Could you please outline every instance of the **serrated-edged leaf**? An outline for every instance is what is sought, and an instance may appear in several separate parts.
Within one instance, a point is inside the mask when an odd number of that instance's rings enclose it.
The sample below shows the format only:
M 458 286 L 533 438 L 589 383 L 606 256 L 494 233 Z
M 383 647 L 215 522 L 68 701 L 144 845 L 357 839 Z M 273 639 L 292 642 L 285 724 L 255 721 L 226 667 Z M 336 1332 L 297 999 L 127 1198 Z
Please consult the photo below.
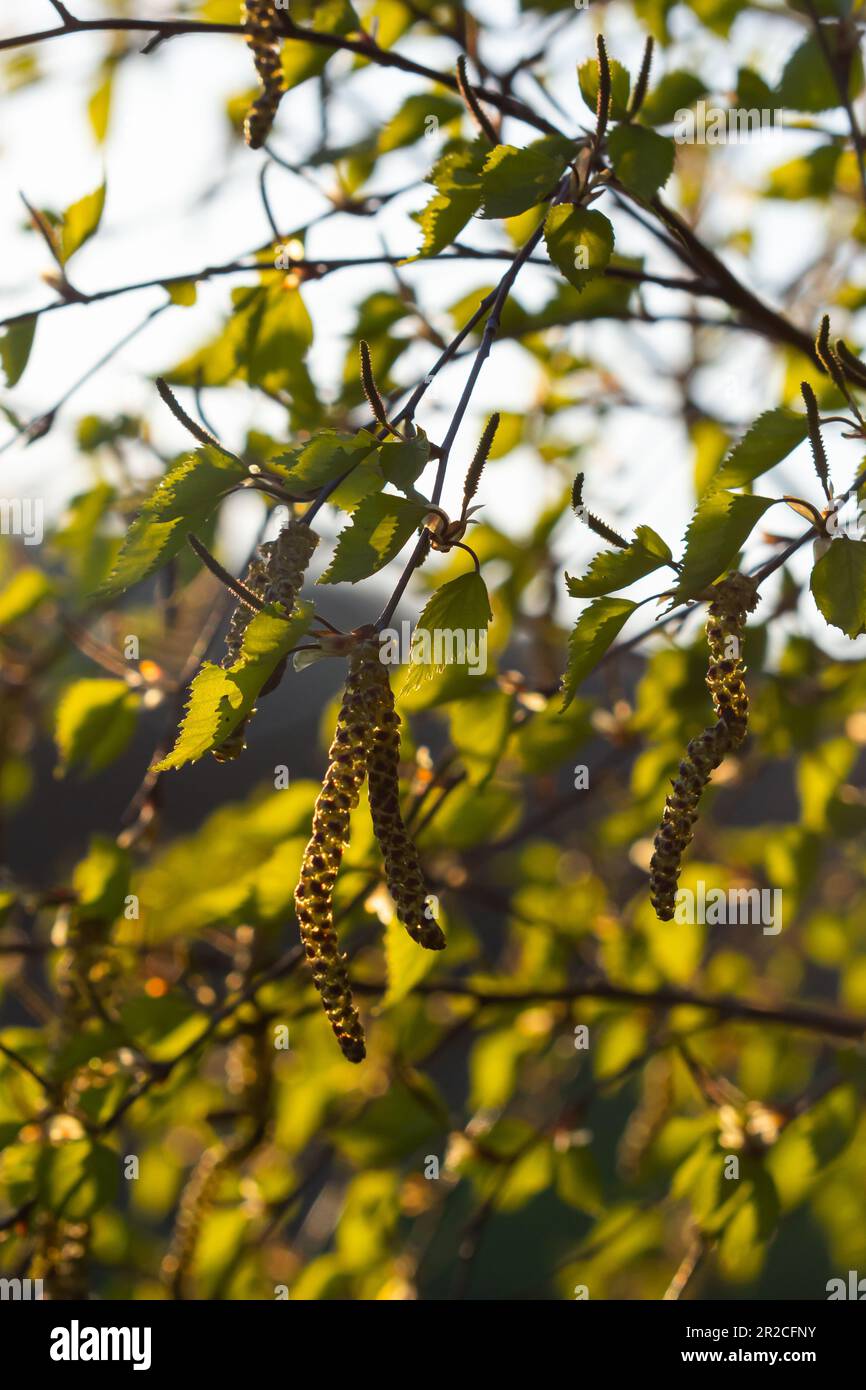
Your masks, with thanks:
M 773 503 L 773 499 L 759 496 L 750 496 L 719 490 L 706 495 L 699 503 L 687 530 L 685 554 L 679 582 L 672 600 L 677 602 L 696 597 L 729 568 L 763 514 Z
M 353 512 L 350 523 L 340 532 L 331 564 L 317 582 L 323 584 L 360 581 L 375 573 L 398 555 L 429 511 L 429 506 L 425 503 L 381 493 L 365 498 Z
M 842 537 L 837 537 L 813 567 L 810 583 L 811 592 L 820 611 L 827 622 L 840 629 L 850 638 L 855 638 L 866 631 L 866 541 Z
M 53 584 L 42 570 L 32 566 L 27 566 L 16 571 L 0 592 L 0 630 L 28 615 L 55 591 Z
M 385 481 L 402 491 L 410 490 L 426 468 L 430 455 L 429 442 L 423 430 L 418 430 L 414 437 L 405 441 L 399 440 L 388 441 L 381 445 L 378 452 L 378 464 Z
M 482 188 L 482 176 L 489 152 L 488 142 L 480 137 L 471 143 L 467 142 L 449 150 L 437 160 L 428 178 L 440 193 L 449 194 L 471 191 L 477 193 L 480 199 Z
M 550 208 L 545 225 L 545 239 L 550 257 L 570 283 L 579 290 L 605 269 L 610 260 L 614 243 L 613 227 L 607 218 L 600 212 L 578 208 L 569 204 L 561 204 Z
M 437 194 L 420 213 L 414 215 L 423 232 L 423 241 L 416 258 L 436 257 L 455 240 L 480 206 L 480 194 L 459 193 L 455 194 Z
M 623 184 L 645 200 L 649 200 L 667 181 L 673 171 L 675 156 L 674 142 L 652 130 L 632 125 L 618 125 L 608 137 L 608 149 L 615 172 Z
M 626 118 L 630 89 L 630 76 L 628 70 L 616 60 L 609 59 L 611 84 L 610 119 L 619 120 Z M 584 100 L 593 113 L 597 112 L 599 80 L 599 67 L 595 57 L 584 61 L 578 68 L 578 78 L 580 90 Z
M 64 212 L 60 231 L 59 250 L 61 260 L 64 265 L 95 233 L 100 223 L 104 208 L 106 192 L 106 186 L 104 182 L 100 187 L 73 204 Z
M 29 315 L 4 330 L 0 336 L 0 359 L 6 379 L 7 386 L 12 387 L 18 383 L 28 363 L 35 335 L 37 320 L 36 315 Z
M 436 186 L 437 194 L 421 212 L 413 215 L 424 232 L 424 240 L 416 258 L 428 257 L 438 255 L 452 243 L 481 205 L 482 191 L 481 175 L 490 149 L 486 141 L 476 140 L 442 156 L 434 166 L 428 179 Z
M 728 454 L 712 481 L 713 488 L 734 488 L 746 485 L 781 461 L 807 437 L 807 420 L 804 414 L 795 412 L 785 407 L 778 407 L 762 414 L 751 426 L 743 438 Z
M 569 655 L 567 667 L 562 680 L 562 710 L 566 709 L 573 699 L 580 685 L 597 665 L 637 606 L 635 602 L 625 599 L 603 597 L 590 604 L 580 617 L 569 639 Z
M 488 154 L 482 177 L 482 216 L 487 219 L 506 218 L 516 216 L 539 204 L 553 192 L 569 160 L 574 154 L 574 143 L 563 138 L 550 136 L 542 138 L 522 149 L 509 145 L 499 145 Z
M 300 600 L 288 618 L 271 604 L 253 616 L 245 630 L 239 659 L 229 668 L 205 664 L 192 683 L 184 717 L 173 750 L 153 768 L 156 772 L 177 769 L 202 757 L 205 753 L 221 746 L 242 720 L 250 714 L 262 689 L 279 664 L 297 643 L 312 622 L 313 606 Z
M 92 774 L 109 764 L 126 746 L 135 728 L 139 699 L 123 681 L 96 678 L 80 680 L 67 687 L 59 702 L 56 715 L 55 738 L 60 755 L 59 773 L 79 765 L 86 774 Z
M 486 584 L 479 574 L 473 571 L 441 586 L 428 600 L 413 633 L 411 659 L 401 692 L 404 697 L 447 668 L 465 669 L 471 665 L 480 671 L 482 654 L 486 658 L 487 629 L 492 616 Z
M 144 504 L 125 537 L 111 574 L 99 591 L 100 597 L 112 596 L 147 577 L 179 551 L 188 533 L 202 524 L 228 494 L 247 475 L 244 465 L 209 445 L 181 458 L 173 465 Z
M 600 552 L 594 559 L 587 574 L 580 578 L 565 575 L 571 597 L 597 597 L 627 586 L 664 565 L 672 558 L 670 550 L 662 539 L 648 527 L 638 527 L 634 541 L 624 550 Z
M 289 491 L 298 494 L 311 493 L 332 482 L 373 454 L 379 445 L 374 436 L 363 430 L 354 435 L 343 434 L 332 430 L 326 430 L 315 435 L 312 439 L 271 460 L 268 467 L 280 473 Z

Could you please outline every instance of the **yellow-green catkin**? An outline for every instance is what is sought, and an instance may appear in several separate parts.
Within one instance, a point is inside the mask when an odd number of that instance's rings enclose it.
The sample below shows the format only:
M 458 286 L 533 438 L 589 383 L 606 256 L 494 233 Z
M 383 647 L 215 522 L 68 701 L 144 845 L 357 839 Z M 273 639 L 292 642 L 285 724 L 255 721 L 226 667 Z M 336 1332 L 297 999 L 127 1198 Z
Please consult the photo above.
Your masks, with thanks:
M 261 89 L 246 117 L 244 130 L 246 142 L 253 149 L 261 148 L 269 135 L 283 92 L 280 41 L 280 31 L 278 27 L 274 0 L 246 0 L 242 10 L 242 21 L 247 29 L 247 38 L 261 85 Z
M 431 916 L 418 854 L 401 818 L 399 803 L 399 775 L 400 727 L 388 676 L 375 641 L 363 641 L 354 649 L 329 757 L 329 766 L 314 811 L 312 836 L 304 855 L 295 901 L 302 940 L 326 1013 L 343 1052 L 350 1061 L 361 1061 L 365 1054 L 364 1034 L 351 995 L 344 955 L 339 950 L 333 918 L 333 892 L 343 853 L 349 836 L 351 812 L 356 808 L 366 776 L 374 830 L 383 855 L 386 882 L 401 921 L 415 941 L 430 950 L 445 947 L 444 933 Z
M 371 741 L 367 762 L 369 800 L 374 830 L 384 861 L 386 884 L 396 906 L 398 918 L 415 941 L 426 949 L 439 950 L 446 946 L 444 934 L 431 915 L 418 852 L 403 823 L 399 798 L 400 723 L 396 710 L 387 669 L 374 649 L 365 659 L 363 678 L 370 692 L 372 717 Z
M 366 1054 L 364 1032 L 351 995 L 345 955 L 340 952 L 333 916 L 333 892 L 344 849 L 349 840 L 350 814 L 358 804 L 366 772 L 366 763 L 372 728 L 372 704 L 365 676 L 365 648 L 359 647 L 353 652 L 334 737 L 330 748 L 328 769 L 314 809 L 312 835 L 304 853 L 295 901 L 301 937 L 314 980 L 331 1026 L 344 1055 L 352 1062 L 360 1062 Z
M 170 1247 L 162 1262 L 161 1273 L 164 1281 L 170 1288 L 175 1299 L 186 1298 L 196 1248 L 202 1226 L 213 1205 L 223 1171 L 231 1156 L 230 1146 L 218 1140 L 202 1152 L 183 1190 L 179 1203 Z
M 265 604 L 281 603 L 288 615 L 292 611 L 306 571 L 320 537 L 300 521 L 292 518 L 275 539 L 259 546 L 249 565 L 243 581 L 245 587 Z M 225 655 L 221 664 L 228 670 L 240 657 L 245 632 L 254 615 L 253 609 L 239 601 L 232 615 L 225 641 Z M 212 754 L 218 762 L 227 762 L 236 759 L 244 749 L 248 722 L 257 711 L 253 711 Z M 267 684 L 260 694 L 270 693 Z
M 734 572 L 713 586 L 706 627 L 710 658 L 706 680 L 717 716 L 717 723 L 690 741 L 665 804 L 662 822 L 654 842 L 650 882 L 652 903 L 660 920 L 671 920 L 674 916 L 677 887 L 684 851 L 691 841 L 700 799 L 712 773 L 729 753 L 739 747 L 747 732 L 749 709 L 742 656 L 747 615 L 755 609 L 758 601 L 757 589 L 750 577 Z

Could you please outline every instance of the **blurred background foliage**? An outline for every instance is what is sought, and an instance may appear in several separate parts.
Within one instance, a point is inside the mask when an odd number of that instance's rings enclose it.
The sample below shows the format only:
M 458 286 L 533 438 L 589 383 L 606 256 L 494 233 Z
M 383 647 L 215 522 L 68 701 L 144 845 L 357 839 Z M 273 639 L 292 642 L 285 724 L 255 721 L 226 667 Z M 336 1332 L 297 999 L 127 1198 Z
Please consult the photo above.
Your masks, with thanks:
M 766 334 L 752 358 L 741 329 L 704 322 L 682 291 L 641 284 L 640 271 L 683 275 L 668 247 L 648 234 L 633 255 L 624 211 L 605 200 L 619 236 L 612 270 L 581 292 L 547 269 L 509 298 L 486 386 L 502 422 L 478 499 L 490 503 L 470 533 L 494 607 L 487 675 L 449 670 L 402 694 L 404 803 L 449 942 L 439 957 L 418 951 L 396 922 L 362 802 L 337 887 L 337 919 L 368 1034 L 368 1061 L 353 1069 L 336 1048 L 298 951 L 292 898 L 335 718 L 340 661 L 291 674 L 262 710 L 243 760 L 156 776 L 147 768 L 171 744 L 190 675 L 219 638 L 228 596 L 188 549 L 120 599 L 99 598 L 133 516 L 185 446 L 182 431 L 163 447 L 158 397 L 110 394 L 99 413 L 45 412 L 56 386 L 32 365 L 24 382 L 43 402 L 33 421 L 16 404 L 37 320 L 5 326 L 3 411 L 15 441 L 74 452 L 82 488 L 51 512 L 41 548 L 4 535 L 0 552 L 0 799 L 5 870 L 0 885 L 0 1271 L 46 1277 L 53 1297 L 254 1299 L 575 1298 L 658 1299 L 694 1266 L 688 1297 L 822 1299 L 827 1279 L 866 1268 L 866 865 L 866 680 L 859 650 L 818 619 L 800 556 L 768 585 L 748 633 L 751 737 L 713 778 L 681 884 L 783 890 L 784 930 L 658 922 L 646 890 L 652 836 L 685 743 L 709 720 L 705 638 L 690 614 L 653 635 L 654 606 L 642 610 L 648 641 L 610 653 L 564 712 L 557 691 L 576 608 L 562 573 L 582 574 L 595 545 L 569 511 L 570 484 L 580 466 L 597 508 L 626 526 L 652 520 L 675 548 L 684 520 L 759 407 L 799 404 L 799 382 L 810 380 L 831 414 L 843 403 L 804 351 Z M 737 182 L 737 150 L 679 145 L 666 196 L 716 252 L 809 334 L 825 309 L 856 347 L 865 303 L 863 194 L 845 116 L 806 4 L 786 7 L 731 0 L 614 0 L 582 10 L 560 0 L 521 0 L 519 7 L 408 0 L 293 2 L 292 21 L 332 34 L 374 33 L 377 43 L 448 71 L 465 48 L 493 90 L 508 29 L 515 92 L 550 118 L 564 100 L 569 131 L 594 119 L 556 49 L 575 33 L 583 62 L 598 28 L 613 29 L 628 56 L 649 32 L 659 43 L 644 119 L 669 136 L 675 111 L 720 88 L 710 58 L 722 45 L 736 76 L 723 102 L 786 107 L 800 125 L 759 176 Z M 340 281 L 342 352 L 323 374 L 314 352 L 333 281 L 304 258 L 359 255 L 354 230 L 388 208 L 393 157 L 418 156 L 397 202 L 418 212 L 433 159 L 473 135 L 463 102 L 424 78 L 340 146 L 326 113 L 370 67 L 365 57 L 292 41 L 284 45 L 285 97 L 275 140 L 333 202 L 303 228 L 281 202 L 279 237 L 249 235 L 231 297 L 200 247 L 201 276 L 156 282 L 156 311 L 183 317 L 205 295 L 223 309 L 196 346 L 150 363 L 206 421 L 237 397 L 269 425 L 226 426 L 243 464 L 267 465 L 323 429 L 355 432 L 368 417 L 357 368 L 357 340 L 369 341 L 377 382 L 389 399 L 412 387 L 499 279 L 484 266 L 451 298 L 423 263 Z M 118 75 L 142 63 L 155 100 L 160 49 L 141 59 L 142 34 L 97 34 L 86 109 L 94 138 L 110 155 Z M 682 468 L 652 457 L 653 482 L 613 471 L 608 440 L 630 412 L 635 454 L 660 416 L 676 419 Z M 67 303 L 66 263 L 87 241 L 98 269 L 100 197 L 40 214 L 62 246 L 48 282 Z M 24 95 L 50 111 L 54 78 L 37 43 L 2 54 L 9 108 Z M 317 589 L 317 607 L 345 628 L 374 618 L 388 589 Z M 460 243 L 513 253 L 539 221 L 533 208 L 494 227 L 471 221 Z M 229 501 L 195 529 L 235 569 L 249 537 Z M 766 226 L 778 227 L 776 203 L 795 208 L 803 246 L 781 248 L 787 290 L 767 279 Z M 429 591 L 466 572 L 467 556 L 457 551 L 424 569 L 397 616 L 415 619 Z M 223 93 L 229 170 L 251 160 L 240 133 L 254 84 Z M 769 495 L 814 488 L 805 446 L 770 476 Z M 165 6 L 165 15 L 237 24 L 237 0 Z M 760 72 L 753 19 L 786 36 L 780 70 Z M 208 88 L 195 36 L 163 44 L 185 54 L 191 90 Z M 848 0 L 816 0 L 818 15 L 860 33 Z M 310 251 L 317 220 L 334 214 L 342 250 Z M 135 16 L 133 1 L 79 7 L 88 19 Z M 842 490 L 857 470 L 856 448 L 833 442 Z M 391 244 L 414 248 L 418 230 L 403 211 Z M 773 534 L 756 530 L 748 559 L 773 554 Z M 447 401 L 419 420 L 437 440 Z M 534 133 L 511 117 L 506 138 L 523 147 Z M 274 271 L 280 244 L 307 268 Z M 448 371 L 457 396 L 469 367 L 458 360 Z M 28 3 L 7 32 L 37 23 Z M 851 60 L 851 95 L 858 97 L 863 69 Z M 269 501 L 254 520 L 274 530 Z

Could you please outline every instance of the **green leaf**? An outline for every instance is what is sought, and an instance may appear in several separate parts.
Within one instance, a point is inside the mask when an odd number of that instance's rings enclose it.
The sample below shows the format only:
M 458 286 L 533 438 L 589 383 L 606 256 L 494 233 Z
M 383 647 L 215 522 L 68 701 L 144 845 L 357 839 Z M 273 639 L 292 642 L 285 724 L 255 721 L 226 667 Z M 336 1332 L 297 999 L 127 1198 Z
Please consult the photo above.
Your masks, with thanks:
M 833 799 L 850 774 L 856 755 L 856 746 L 846 738 L 842 737 L 821 742 L 813 748 L 805 749 L 799 759 L 796 771 L 797 789 L 801 810 L 801 823 L 807 829 L 822 834 L 833 834 L 828 822 L 828 810 Z
M 513 696 L 497 689 L 488 689 L 473 697 L 451 701 L 448 706 L 451 742 L 461 758 L 471 786 L 483 786 L 494 773 L 510 736 L 514 711 Z
M 79 920 L 89 921 L 98 920 L 111 921 L 122 911 L 129 884 L 130 860 L 128 852 L 118 846 L 115 839 L 95 834 L 92 838 L 87 856 L 77 864 L 73 872 L 72 884 L 77 896 L 76 911 Z
M 0 592 L 0 631 L 33 612 L 46 599 L 54 593 L 54 586 L 42 570 L 28 565 L 16 571 Z
M 636 608 L 637 604 L 629 600 L 603 597 L 596 600 L 581 615 L 569 640 L 569 660 L 562 682 L 562 710 L 566 709 L 573 699 L 580 685 L 593 670 Z
M 55 738 L 60 755 L 59 773 L 64 774 L 70 767 L 82 765 L 85 773 L 90 775 L 111 763 L 126 746 L 135 728 L 139 700 L 123 680 L 82 679 L 66 688 L 58 705 L 56 716 Z
M 89 1139 L 80 1139 L 53 1145 L 43 1152 L 39 1166 L 41 1199 L 49 1211 L 69 1221 L 83 1222 L 115 1199 L 120 1179 L 120 1156 L 107 1146 Z
M 748 67 L 742 67 L 738 70 L 736 87 L 737 97 L 737 104 L 742 108 L 750 109 L 755 108 L 760 109 L 772 107 L 775 99 L 772 89 L 757 72 Z
M 454 653 L 447 651 L 446 634 L 452 634 L 454 649 L 459 652 L 459 639 L 462 635 L 468 653 L 470 637 L 480 655 L 482 637 L 486 644 L 487 629 L 492 616 L 487 589 L 483 579 L 475 570 L 443 585 L 431 596 L 420 616 L 412 640 L 412 658 L 400 693 L 405 696 L 420 687 L 431 678 L 449 668 L 466 669 L 449 658 Z
M 731 451 L 712 480 L 713 488 L 735 488 L 748 484 L 780 462 L 807 437 L 807 421 L 804 414 L 795 412 L 785 407 L 779 407 L 763 413 L 753 424 L 742 439 Z
M 839 90 L 829 69 L 821 43 L 811 34 L 801 43 L 788 60 L 783 72 L 777 96 L 781 104 L 794 110 L 809 112 L 820 112 L 841 106 Z M 859 54 L 855 53 L 849 78 L 848 95 L 853 98 L 858 94 L 863 79 L 863 68 Z M 838 35 L 837 25 L 824 25 L 823 32 L 831 51 L 835 51 Z
M 378 441 L 364 429 L 353 436 L 329 430 L 318 433 L 310 440 L 271 460 L 269 467 L 280 472 L 289 491 L 298 494 L 313 494 L 322 487 L 331 483 L 372 455 L 379 447 Z
M 305 361 L 306 354 L 312 341 L 312 323 L 300 290 L 287 285 L 281 276 L 266 284 L 232 291 L 233 309 L 218 336 L 163 374 L 171 383 L 193 386 L 223 386 L 235 379 L 242 378 L 270 393 L 285 391 L 291 399 L 292 418 L 306 429 L 317 423 L 321 413 Z
M 640 109 L 640 119 L 642 123 L 653 126 L 666 125 L 674 121 L 678 113 L 688 109 L 707 92 L 706 84 L 695 74 L 685 70 L 679 69 L 667 73 L 647 95 Z
M 827 197 L 835 187 L 837 172 L 843 152 L 840 146 L 827 144 L 778 166 L 769 173 L 765 191 L 765 197 L 789 200 Z
M 36 315 L 29 315 L 10 325 L 0 336 L 0 359 L 6 378 L 7 386 L 12 387 L 18 383 L 27 365 L 34 340 L 37 322 Z
M 59 251 L 61 262 L 65 265 L 76 251 L 80 249 L 94 234 L 98 228 L 103 214 L 106 192 L 106 186 L 104 182 L 100 187 L 69 207 L 63 214 L 60 235 Z
M 422 212 L 413 215 L 424 231 L 424 240 L 416 258 L 428 257 L 438 255 L 452 243 L 480 207 L 482 198 L 482 173 L 489 151 L 487 142 L 479 139 L 458 149 L 450 151 L 438 161 L 431 172 L 430 179 L 437 189 L 437 194 Z
M 386 926 L 384 940 L 387 988 L 377 1012 L 382 1013 L 400 1002 L 409 995 L 414 987 L 429 973 L 436 961 L 436 953 L 422 949 L 411 939 L 395 913 Z
M 134 1045 L 146 1051 L 149 1056 L 158 1061 L 167 1061 L 179 1055 L 183 1049 L 204 1033 L 207 1027 L 208 1016 L 194 1004 L 190 998 L 174 993 L 157 997 L 140 994 L 127 999 L 120 1007 L 120 1021 L 125 1034 L 132 1038 Z
M 312 78 L 320 75 L 337 50 L 324 45 L 308 43 L 301 40 L 291 40 L 282 45 L 282 72 L 286 90 L 291 90 Z M 309 27 L 315 32 L 343 36 L 358 31 L 360 27 L 357 15 L 348 0 L 323 0 L 314 9 Z M 235 12 L 234 23 L 238 19 Z
M 405 441 L 398 440 L 388 441 L 381 445 L 378 452 L 378 464 L 385 481 L 404 492 L 410 492 L 428 464 L 430 455 L 429 441 L 423 430 L 418 430 L 413 438 Z
M 293 366 L 301 362 L 312 343 L 313 333 L 311 319 L 300 293 L 277 280 L 262 294 L 252 325 L 246 352 L 243 359 L 250 385 L 260 385 L 268 391 L 291 390 L 294 382 Z
M 103 145 L 107 136 L 111 112 L 115 65 L 110 62 L 103 67 L 100 79 L 88 100 L 87 109 L 90 125 L 97 143 Z
M 566 278 L 579 291 L 608 265 L 613 250 L 614 234 L 612 226 L 604 215 L 596 211 L 587 211 L 569 204 L 561 204 L 550 208 L 545 225 L 545 239 L 550 257 Z
M 696 597 L 729 568 L 763 514 L 774 503 L 772 498 L 742 495 L 720 490 L 707 495 L 700 501 L 687 530 L 685 553 L 679 583 L 673 596 L 674 603 Z
M 468 194 L 437 194 L 420 213 L 413 215 L 424 233 L 422 244 L 416 258 L 435 257 L 447 248 L 460 234 L 480 205 L 480 196 Z
M 197 301 L 197 285 L 194 280 L 166 281 L 164 287 L 175 305 L 186 307 L 194 305 Z
M 616 174 L 625 186 L 647 201 L 665 184 L 673 171 L 675 155 L 674 142 L 652 130 L 632 125 L 620 125 L 608 136 L 608 149 Z
M 622 120 L 626 118 L 630 89 L 630 76 L 628 70 L 616 60 L 609 60 L 611 84 L 610 118 L 614 120 Z M 593 113 L 597 113 L 598 99 L 599 73 L 598 63 L 594 57 L 584 61 L 578 68 L 578 78 L 580 90 L 584 100 Z
M 313 606 L 301 600 L 288 618 L 274 605 L 270 605 L 251 619 L 245 630 L 240 655 L 231 667 L 225 668 L 206 663 L 192 683 L 184 717 L 173 750 L 153 768 L 159 772 L 179 768 L 202 757 L 205 753 L 221 746 L 242 721 L 249 716 L 263 687 L 313 621 Z
M 145 578 L 175 555 L 185 543 L 187 534 L 199 528 L 228 494 L 248 475 L 243 463 L 224 454 L 214 447 L 205 446 L 182 458 L 173 465 L 144 504 L 127 532 L 111 573 L 99 591 L 99 597 L 111 597 Z
M 574 154 L 574 143 L 558 137 L 545 137 L 522 149 L 509 145 L 501 145 L 492 150 L 486 161 L 482 177 L 483 206 L 482 217 L 489 219 L 514 217 L 541 203 L 554 192 L 570 159 Z
M 355 583 L 375 573 L 398 555 L 429 511 L 428 504 L 386 494 L 378 494 L 364 499 L 353 513 L 350 523 L 339 535 L 331 564 L 317 582 L 321 584 Z
M 866 541 L 843 537 L 834 539 L 827 550 L 816 563 L 812 571 L 810 588 L 818 608 L 827 622 L 840 629 L 850 638 L 854 639 L 866 631 Z
M 379 135 L 378 146 L 380 153 L 384 154 L 416 143 L 422 136 L 435 134 L 441 126 L 447 125 L 461 117 L 464 110 L 462 102 L 453 97 L 429 93 L 409 96 L 398 111 L 386 124 Z
M 627 586 L 659 568 L 672 558 L 671 551 L 664 541 L 649 527 L 642 526 L 637 528 L 635 540 L 625 549 L 601 552 L 595 557 L 587 574 L 580 579 L 565 575 L 571 597 L 594 597 L 607 594 Z
M 338 1150 L 358 1167 L 368 1171 L 386 1167 L 411 1154 L 422 1145 L 431 1143 L 448 1130 L 449 1120 L 447 1108 L 433 1082 L 428 1077 L 404 1067 L 402 1079 L 395 1079 L 383 1093 L 373 1098 L 352 1121 L 332 1130 L 331 1137 Z
M 563 1152 L 555 1152 L 554 1159 L 555 1188 L 558 1197 L 569 1206 L 590 1215 L 597 1215 L 603 1210 L 603 1191 L 599 1167 L 591 1147 L 573 1145 Z

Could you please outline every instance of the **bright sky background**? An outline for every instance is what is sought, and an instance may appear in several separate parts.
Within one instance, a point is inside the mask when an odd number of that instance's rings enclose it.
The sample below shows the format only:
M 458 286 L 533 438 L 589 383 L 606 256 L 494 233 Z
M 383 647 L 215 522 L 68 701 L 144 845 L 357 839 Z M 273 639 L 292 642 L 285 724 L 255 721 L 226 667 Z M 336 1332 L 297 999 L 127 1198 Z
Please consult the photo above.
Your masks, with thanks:
M 24 232 L 19 190 L 35 205 L 62 209 L 108 178 L 108 201 L 100 233 L 72 262 L 71 279 L 84 291 L 193 270 L 246 253 L 270 235 L 256 185 L 262 158 L 233 141 L 225 114 L 226 97 L 253 85 L 246 45 L 231 36 L 178 37 L 149 56 L 131 58 L 119 70 L 109 142 L 100 150 L 86 120 L 85 107 L 111 35 L 60 38 L 38 47 L 39 64 L 53 78 L 4 100 L 0 165 L 0 298 L 4 315 L 48 303 L 53 293 L 39 280 L 49 261 L 39 240 Z M 628 529 L 641 521 L 657 527 L 677 551 L 692 505 L 690 457 L 670 392 L 660 391 L 646 364 L 654 359 L 676 360 L 686 341 L 679 325 L 642 326 L 595 323 L 575 326 L 568 345 L 579 354 L 590 342 L 648 409 L 617 411 L 585 456 L 588 504 Z M 2 455 L 3 495 L 42 495 L 53 512 L 90 477 L 68 434 L 80 415 L 146 412 L 160 448 L 180 453 L 188 439 L 159 403 L 149 377 L 177 362 L 219 327 L 237 277 L 202 286 L 196 308 L 171 308 L 76 394 L 49 436 L 23 452 L 17 445 Z M 137 324 L 164 296 L 156 289 L 92 306 L 66 308 L 42 319 L 29 368 L 18 386 L 0 397 L 26 419 L 43 412 L 112 344 Z M 749 62 L 774 83 L 801 31 L 777 18 L 748 17 L 737 20 L 730 43 L 712 38 L 681 9 L 674 14 L 675 45 L 655 58 L 654 77 L 673 67 L 695 65 L 723 92 L 732 86 L 738 65 Z M 808 263 L 827 228 L 818 215 L 800 205 L 777 202 L 759 212 L 752 285 L 771 300 Z M 394 287 L 387 268 L 338 273 L 303 290 L 317 330 L 311 368 L 324 391 L 341 371 L 355 302 L 376 287 Z M 751 207 L 740 190 L 760 184 L 764 170 L 815 146 L 817 137 L 779 130 L 715 154 L 719 226 L 737 226 Z M 472 454 L 484 415 L 497 408 L 518 409 L 533 399 L 534 371 L 524 351 L 508 343 L 494 348 L 459 440 L 445 503 L 458 501 L 463 462 Z M 406 214 L 423 206 L 430 192 L 422 186 L 396 201 L 378 219 L 333 218 L 311 234 L 306 251 L 314 256 L 379 253 L 383 235 L 390 252 L 412 253 L 419 231 Z M 724 416 L 743 427 L 777 398 L 777 375 L 763 376 L 768 353 L 747 335 L 730 334 L 724 365 L 707 384 Z M 519 449 L 489 469 L 482 497 L 490 519 L 516 534 L 561 484 Z M 421 82 L 404 74 L 370 68 L 337 93 L 332 137 L 340 143 L 387 120 Z M 497 267 L 421 265 L 404 269 L 442 333 L 449 334 L 446 306 L 495 275 Z M 595 22 L 590 6 L 555 43 L 557 100 L 571 113 L 574 134 L 589 116 L 577 89 L 574 66 L 594 51 Z M 249 426 L 281 431 L 283 412 L 245 390 L 206 393 L 209 416 L 227 444 L 236 446 Z M 316 144 L 315 83 L 284 99 L 272 144 L 295 162 Z M 273 167 L 268 184 L 278 223 L 289 232 L 326 206 L 323 199 L 300 178 Z M 473 9 L 497 25 L 485 55 L 493 66 L 514 62 L 515 0 L 476 0 Z M 635 71 L 644 40 L 625 6 L 612 3 L 603 12 L 609 52 Z M 450 369 L 427 396 L 419 420 L 433 437 L 441 436 L 468 369 L 465 361 Z M 424 143 L 381 162 L 374 187 L 387 191 L 427 172 L 438 147 Z M 57 23 L 49 0 L 0 0 L 0 37 Z M 758 486 L 773 496 L 792 489 L 817 496 L 806 447 Z M 571 572 L 579 572 L 597 548 L 595 537 L 572 525 L 561 532 L 561 556 Z M 454 46 L 438 39 L 413 39 L 405 50 L 432 66 L 452 66 Z M 244 499 L 233 517 L 229 556 L 244 549 L 255 524 L 256 499 Z M 847 486 L 859 461 L 855 446 L 827 437 L 839 488 Z M 517 297 L 530 305 L 546 298 L 551 274 L 530 267 L 521 276 Z M 614 212 L 619 251 L 646 252 L 651 243 L 626 218 Z M 808 627 L 840 655 L 856 655 L 847 639 L 833 640 L 808 597 L 803 614 Z M 593 432 L 592 412 L 584 407 L 562 416 L 557 429 L 581 438 Z M 650 311 L 684 312 L 687 298 L 651 288 L 645 296 Z M 397 366 L 407 379 L 425 371 L 433 350 L 422 345 Z M 169 17 L 179 12 L 169 0 L 140 0 L 127 13 Z M 82 19 L 115 13 L 101 0 L 77 0 L 70 7 Z M 780 508 L 768 513 L 768 524 L 796 535 L 800 522 Z M 478 246 L 493 244 L 494 232 L 478 221 L 463 236 Z M 564 124 L 527 79 L 518 93 Z M 662 250 L 651 250 L 650 269 L 684 273 Z M 523 145 L 534 136 L 527 128 L 509 120 L 504 138 Z M 348 69 L 342 54 L 328 69 L 336 80 Z M 564 616 L 578 611 L 566 600 Z

